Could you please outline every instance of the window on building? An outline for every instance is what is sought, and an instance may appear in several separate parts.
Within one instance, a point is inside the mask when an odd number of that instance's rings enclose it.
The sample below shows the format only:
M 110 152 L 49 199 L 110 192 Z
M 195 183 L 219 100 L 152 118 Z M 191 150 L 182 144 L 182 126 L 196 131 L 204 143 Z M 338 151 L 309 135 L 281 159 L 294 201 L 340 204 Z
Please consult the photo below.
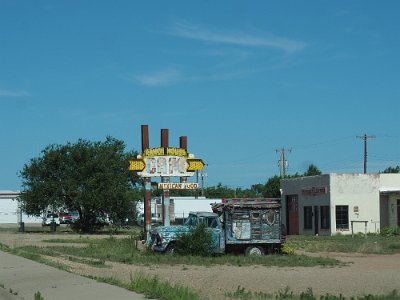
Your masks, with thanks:
M 304 209 L 304 229 L 312 229 L 312 206 L 305 206 Z
M 336 229 L 349 229 L 349 223 L 348 210 L 348 206 L 336 206 Z
M 321 229 L 330 229 L 330 210 L 329 206 L 322 206 L 320 207 L 321 225 Z

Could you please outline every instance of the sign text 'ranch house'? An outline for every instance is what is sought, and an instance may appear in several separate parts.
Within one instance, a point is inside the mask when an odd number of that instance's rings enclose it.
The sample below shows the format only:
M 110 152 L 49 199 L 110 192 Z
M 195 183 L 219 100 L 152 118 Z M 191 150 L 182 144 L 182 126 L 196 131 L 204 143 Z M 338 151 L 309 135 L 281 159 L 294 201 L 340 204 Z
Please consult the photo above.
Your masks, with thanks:
M 187 157 L 188 155 L 186 150 L 182 148 L 158 147 L 160 148 L 149 148 L 144 150 L 143 155 L 145 157 L 164 156 L 176 156 Z

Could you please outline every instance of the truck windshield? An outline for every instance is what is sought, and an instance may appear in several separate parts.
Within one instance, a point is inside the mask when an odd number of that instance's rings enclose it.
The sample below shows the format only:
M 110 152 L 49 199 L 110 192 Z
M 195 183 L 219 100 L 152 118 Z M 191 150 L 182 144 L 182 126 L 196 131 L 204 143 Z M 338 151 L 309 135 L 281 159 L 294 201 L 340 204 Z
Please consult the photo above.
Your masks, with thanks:
M 187 226 L 196 226 L 197 224 L 197 217 L 193 215 L 188 215 L 190 216 L 186 219 L 185 224 Z

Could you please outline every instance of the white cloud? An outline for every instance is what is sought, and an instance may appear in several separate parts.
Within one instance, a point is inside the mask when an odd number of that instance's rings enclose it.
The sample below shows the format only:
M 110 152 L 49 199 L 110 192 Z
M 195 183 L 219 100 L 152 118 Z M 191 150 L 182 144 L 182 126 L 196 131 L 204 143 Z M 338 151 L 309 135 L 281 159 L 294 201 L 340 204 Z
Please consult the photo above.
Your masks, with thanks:
M 183 23 L 176 23 L 171 29 L 167 31 L 167 34 L 184 38 L 197 40 L 205 42 L 236 45 L 250 47 L 263 47 L 279 49 L 288 53 L 292 53 L 303 49 L 307 46 L 305 42 L 269 35 L 267 36 L 257 36 L 251 35 L 241 32 L 212 32 L 206 29 L 188 25 Z
M 182 80 L 182 77 L 179 71 L 174 69 L 165 69 L 167 70 L 162 70 L 158 71 L 148 74 L 144 74 L 136 76 L 135 79 L 138 82 L 142 85 L 149 86 L 167 86 L 178 82 Z
M 0 89 L 0 97 L 24 97 L 29 96 L 29 93 L 28 93 L 24 91 L 16 91 Z

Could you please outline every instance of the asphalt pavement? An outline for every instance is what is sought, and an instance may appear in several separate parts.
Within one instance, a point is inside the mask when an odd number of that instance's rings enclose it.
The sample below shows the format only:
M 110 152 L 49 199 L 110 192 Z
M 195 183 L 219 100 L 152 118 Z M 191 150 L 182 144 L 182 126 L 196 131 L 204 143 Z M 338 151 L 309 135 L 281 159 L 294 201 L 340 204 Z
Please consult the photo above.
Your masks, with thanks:
M 111 285 L 103 283 L 64 271 L 45 265 L 14 255 L 0 251 L 0 299 L 9 300 L 33 300 L 35 293 L 40 292 L 44 300 L 73 300 L 77 299 L 94 300 L 108 299 L 119 300 L 138 300 L 147 299 L 142 295 Z

